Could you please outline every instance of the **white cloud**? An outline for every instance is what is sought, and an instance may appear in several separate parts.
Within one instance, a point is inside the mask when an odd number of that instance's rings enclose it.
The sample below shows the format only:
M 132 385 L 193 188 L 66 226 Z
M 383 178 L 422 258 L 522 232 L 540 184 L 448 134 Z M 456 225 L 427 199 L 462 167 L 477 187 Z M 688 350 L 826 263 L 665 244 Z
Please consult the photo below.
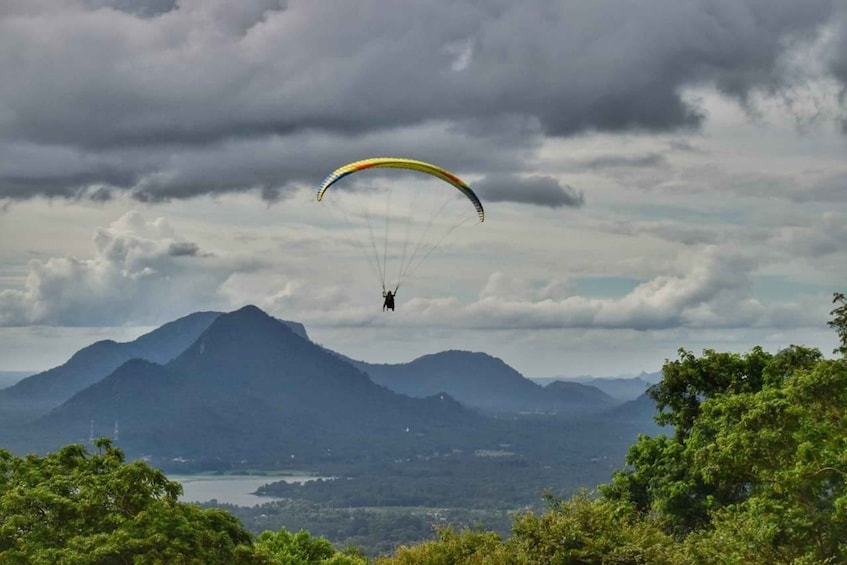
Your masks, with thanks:
M 789 303 L 763 303 L 753 295 L 753 278 L 763 258 L 757 258 L 731 245 L 703 247 L 692 256 L 687 253 L 677 260 L 678 274 L 661 274 L 641 284 L 620 298 L 591 298 L 574 294 L 571 285 L 557 281 L 541 286 L 531 281 L 497 272 L 492 273 L 474 301 L 464 303 L 455 297 L 429 298 L 418 297 L 398 301 L 397 311 L 389 316 L 375 316 L 373 308 L 347 307 L 342 294 L 305 292 L 303 288 L 291 288 L 276 300 L 289 313 L 292 309 L 308 323 L 324 326 L 384 326 L 461 328 L 480 330 L 541 330 L 574 328 L 648 331 L 679 328 L 706 329 L 756 327 L 791 328 L 820 325 L 824 313 L 816 302 L 804 297 Z
M 97 229 L 93 239 L 95 255 L 91 258 L 61 257 L 30 261 L 24 290 L 9 289 L 0 291 L 0 325 L 11 326 L 36 324 L 78 326 L 96 326 L 159 323 L 197 309 L 226 305 L 219 293 L 220 286 L 236 271 L 255 267 L 257 263 L 241 258 L 217 257 L 200 250 L 196 243 L 184 240 L 164 218 L 147 221 L 139 212 L 128 212 L 106 228 Z

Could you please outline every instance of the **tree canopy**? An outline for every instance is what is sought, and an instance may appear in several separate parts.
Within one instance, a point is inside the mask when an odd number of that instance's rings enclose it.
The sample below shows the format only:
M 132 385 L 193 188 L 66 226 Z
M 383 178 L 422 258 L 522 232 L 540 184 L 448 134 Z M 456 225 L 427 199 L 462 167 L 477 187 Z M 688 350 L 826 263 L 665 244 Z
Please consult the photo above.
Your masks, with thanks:
M 366 562 L 360 555 L 338 553 L 326 539 L 312 537 L 307 533 L 265 532 L 256 541 L 236 518 L 224 511 L 178 502 L 183 487 L 141 461 L 125 462 L 123 453 L 106 439 L 96 440 L 97 453 L 91 454 L 81 445 L 71 444 L 45 456 L 30 455 L 22 458 L 0 449 L 0 563 L 40 564 L 70 563 L 79 564 L 146 563 L 236 564 L 241 563 L 354 565 Z

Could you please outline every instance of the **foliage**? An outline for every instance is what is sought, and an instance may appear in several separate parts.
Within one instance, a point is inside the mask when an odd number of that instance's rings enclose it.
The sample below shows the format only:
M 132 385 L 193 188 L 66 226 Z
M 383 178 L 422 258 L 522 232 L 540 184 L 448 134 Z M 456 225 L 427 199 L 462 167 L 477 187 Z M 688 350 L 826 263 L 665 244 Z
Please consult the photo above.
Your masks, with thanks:
M 684 439 L 688 434 L 699 413 L 700 406 L 703 401 L 718 394 L 747 392 L 760 390 L 765 381 L 764 369 L 773 356 L 756 346 L 749 354 L 720 353 L 710 349 L 705 350 L 703 357 L 698 358 L 692 352 L 679 349 L 679 360 L 666 362 L 663 368 L 663 379 L 649 389 L 648 394 L 655 402 L 659 412 L 656 420 L 663 425 L 674 425 L 676 438 Z
M 835 349 L 833 353 L 840 353 L 847 358 L 847 297 L 844 293 L 836 292 L 833 296 L 833 304 L 841 304 L 830 312 L 833 318 L 827 324 L 834 329 L 838 335 L 840 342 L 840 346 Z
M 401 546 L 393 556 L 376 559 L 376 565 L 504 565 L 516 563 L 498 535 L 492 532 L 478 531 L 467 529 L 458 532 L 450 527 L 439 530 L 437 540 L 426 542 L 413 546 Z
M 260 534 L 255 544 L 255 558 L 257 562 L 285 565 L 366 565 L 367 561 L 364 556 L 354 550 L 343 553 L 338 551 L 324 538 L 311 536 L 308 532 L 291 533 L 284 529 L 274 532 L 266 531 Z
M 701 471 L 692 461 L 694 451 L 688 448 L 688 439 L 696 423 L 700 421 L 702 405 L 711 398 L 757 392 L 768 382 L 778 382 L 785 376 L 784 359 L 815 360 L 814 351 L 791 349 L 770 369 L 775 357 L 756 346 L 749 354 L 721 353 L 707 349 L 699 359 L 691 352 L 680 350 L 678 360 L 665 362 L 662 380 L 647 392 L 655 400 L 659 413 L 656 418 L 659 423 L 674 425 L 673 438 L 662 435 L 654 437 L 640 436 L 627 455 L 628 469 L 614 474 L 612 484 L 601 487 L 601 491 L 608 499 L 631 502 L 640 512 L 654 512 L 667 518 L 669 526 L 678 535 L 706 526 L 710 511 L 718 506 L 738 502 L 743 495 L 734 483 L 716 484 L 707 482 Z
M 466 565 L 560 563 L 632 564 L 640 563 L 668 564 L 681 562 L 672 538 L 662 531 L 658 524 L 642 518 L 628 506 L 607 501 L 592 500 L 584 492 L 566 501 L 550 498 L 548 511 L 541 515 L 526 513 L 515 517 L 512 536 L 505 541 L 493 533 L 466 529 L 460 532 L 450 528 L 440 530 L 438 540 L 398 549 L 394 556 L 377 560 L 377 565 L 446 564 Z
M 584 492 L 567 501 L 552 501 L 549 511 L 542 515 L 527 514 L 517 518 L 513 528 L 514 536 L 507 542 L 518 563 L 569 563 L 632 564 L 641 563 L 662 564 L 679 563 L 679 558 L 675 553 L 674 540 L 663 531 L 658 522 L 640 516 L 628 505 L 606 500 L 592 500 Z
M 31 455 L 21 459 L 0 449 L 0 563 L 51 564 L 58 563 L 91 564 L 133 563 L 232 564 L 246 563 L 287 564 L 358 565 L 366 563 L 364 557 L 354 552 L 340 553 L 325 539 L 312 537 L 307 533 L 291 534 L 284 530 L 263 533 L 254 544 L 251 535 L 236 518 L 223 510 L 202 508 L 177 501 L 183 489 L 179 483 L 168 481 L 164 474 L 140 461 L 127 463 L 122 452 L 105 439 L 95 441 L 99 453 L 91 454 L 81 445 L 71 444 L 43 457 Z
M 627 456 L 628 468 L 615 474 L 613 482 L 601 489 L 607 500 L 630 504 L 643 515 L 662 519 L 682 543 L 689 558 L 696 562 L 826 563 L 847 561 L 847 544 L 842 533 L 847 529 L 847 361 L 824 359 L 818 350 L 792 346 L 772 356 L 757 348 L 746 355 L 720 354 L 707 350 L 701 359 L 682 351 L 680 360 L 665 364 L 665 378 L 651 392 L 663 412 L 657 417 L 675 425 L 674 436 L 640 437 Z
M 438 539 L 413 546 L 405 546 L 398 548 L 396 553 L 390 557 L 384 557 L 376 560 L 376 565 L 440 565 L 449 563 L 453 565 L 505 565 L 515 562 L 508 553 L 507 549 L 498 535 L 492 532 L 475 531 L 466 529 L 458 532 L 451 528 L 445 528 L 438 531 Z
M 772 562 L 847 562 L 847 542 L 844 537 L 847 526 L 847 376 L 847 365 L 844 361 L 821 360 L 810 368 L 800 368 L 780 387 L 772 387 L 757 393 L 717 399 L 705 406 L 702 424 L 695 429 L 689 449 L 695 466 L 702 470 L 704 480 L 713 485 L 732 485 L 745 491 L 743 499 L 736 504 L 717 508 L 713 514 L 713 531 L 702 533 L 690 542 L 699 549 L 716 545 L 713 538 L 725 536 L 727 532 L 748 532 L 745 544 L 739 548 L 739 561 L 746 559 L 744 552 L 770 556 Z M 719 543 L 719 547 L 726 552 L 726 543 Z
M 125 562 L 148 563 L 243 563 L 249 557 L 251 536 L 233 517 L 219 510 L 206 510 L 176 502 L 182 487 L 142 462 L 126 463 L 122 452 L 112 446 L 108 440 L 98 440 L 99 453 L 90 455 L 82 445 L 69 445 L 44 457 L 34 456 L 19 458 L 0 450 L 0 561 L 14 563 L 106 563 Z

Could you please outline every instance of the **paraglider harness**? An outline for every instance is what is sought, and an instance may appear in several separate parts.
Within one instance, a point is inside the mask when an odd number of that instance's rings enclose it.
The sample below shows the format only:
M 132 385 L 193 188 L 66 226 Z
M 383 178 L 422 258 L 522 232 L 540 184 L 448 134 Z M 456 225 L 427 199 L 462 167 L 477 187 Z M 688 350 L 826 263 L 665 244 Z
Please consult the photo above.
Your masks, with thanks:
M 382 295 L 384 298 L 383 311 L 390 309 L 393 313 L 395 306 L 394 301 L 397 291 L 399 288 L 399 282 L 392 293 L 392 291 L 386 291 L 384 285 Z

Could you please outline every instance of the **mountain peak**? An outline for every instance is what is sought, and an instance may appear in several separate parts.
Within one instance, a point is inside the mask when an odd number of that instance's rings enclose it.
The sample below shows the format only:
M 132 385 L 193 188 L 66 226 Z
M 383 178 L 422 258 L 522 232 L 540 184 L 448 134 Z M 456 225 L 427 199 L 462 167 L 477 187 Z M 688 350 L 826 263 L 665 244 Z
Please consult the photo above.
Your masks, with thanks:
M 214 374 L 222 376 L 226 374 L 249 380 L 250 376 L 283 374 L 282 367 L 321 362 L 315 360 L 316 356 L 325 355 L 324 351 L 287 322 L 276 319 L 252 304 L 234 311 L 220 315 L 197 339 L 194 343 L 167 366 L 190 375 Z M 368 378 L 361 374 L 362 379 Z
M 300 323 L 276 318 L 270 315 L 255 305 L 249 304 L 227 314 L 228 323 L 243 323 L 251 325 L 258 324 L 271 324 L 275 325 L 280 323 L 297 335 L 307 340 L 309 340 L 305 327 Z
M 251 304 L 248 304 L 234 311 L 229 313 L 230 316 L 254 316 L 261 317 L 270 318 L 270 316 L 262 310 L 256 306 Z

